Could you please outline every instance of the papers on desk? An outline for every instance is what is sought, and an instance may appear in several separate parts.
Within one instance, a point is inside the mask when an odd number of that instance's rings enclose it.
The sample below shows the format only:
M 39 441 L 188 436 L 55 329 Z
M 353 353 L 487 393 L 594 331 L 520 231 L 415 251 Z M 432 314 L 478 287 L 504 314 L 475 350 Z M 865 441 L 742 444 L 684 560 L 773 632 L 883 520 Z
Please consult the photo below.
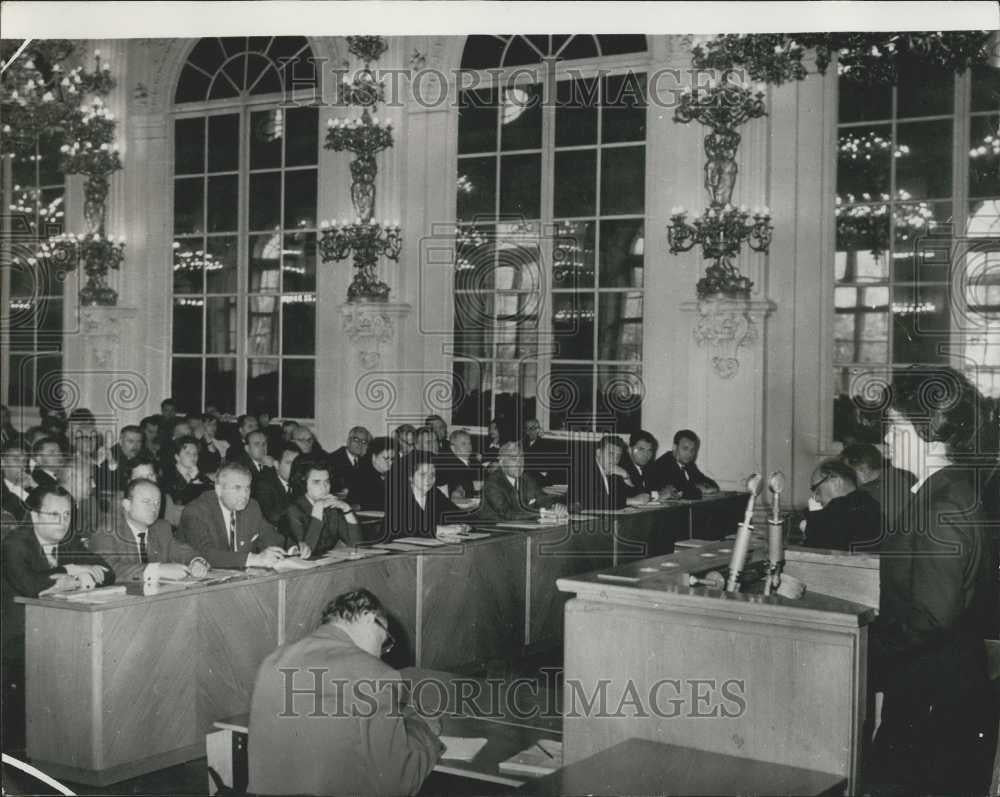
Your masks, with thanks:
M 363 548 L 336 548 L 329 551 L 317 560 L 320 564 L 329 564 L 347 561 L 358 560 L 375 556 L 388 554 L 388 551 L 376 548 L 367 547 Z
M 54 593 L 48 597 L 57 597 L 71 602 L 97 604 L 105 603 L 115 601 L 126 597 L 126 588 L 122 585 L 111 586 L 93 589 L 62 593 Z
M 487 532 L 476 532 L 472 531 L 462 532 L 457 532 L 439 531 L 437 534 L 437 540 L 447 543 L 460 543 L 473 540 L 486 538 L 491 535 Z
M 427 547 L 437 547 L 448 544 L 446 541 L 433 538 L 408 536 L 408 537 L 397 538 L 396 542 Z
M 545 494 L 552 496 L 560 496 L 565 495 L 568 491 L 568 484 L 555 484 L 549 486 L 543 487 L 542 490 Z
M 425 550 L 426 546 L 418 544 L 397 542 L 390 542 L 386 543 L 381 543 L 372 547 L 388 551 L 411 552 L 419 552 Z
M 453 503 L 460 509 L 467 510 L 478 508 L 480 504 L 480 498 L 459 498 L 457 499 L 453 499 Z
M 441 758 L 447 760 L 453 760 L 471 762 L 487 743 L 487 738 L 468 738 L 448 736 L 439 736 L 441 742 L 446 746 Z
M 358 518 L 377 519 L 384 518 L 386 512 L 379 510 L 359 510 L 354 513 Z
M 325 563 L 320 560 L 305 560 L 296 555 L 283 558 L 279 560 L 273 565 L 273 569 L 277 572 L 286 572 L 306 570 L 321 566 Z
M 533 745 L 499 764 L 499 771 L 503 773 L 525 775 L 539 777 L 550 774 L 561 767 L 563 755 L 562 742 L 546 739 L 541 739 Z

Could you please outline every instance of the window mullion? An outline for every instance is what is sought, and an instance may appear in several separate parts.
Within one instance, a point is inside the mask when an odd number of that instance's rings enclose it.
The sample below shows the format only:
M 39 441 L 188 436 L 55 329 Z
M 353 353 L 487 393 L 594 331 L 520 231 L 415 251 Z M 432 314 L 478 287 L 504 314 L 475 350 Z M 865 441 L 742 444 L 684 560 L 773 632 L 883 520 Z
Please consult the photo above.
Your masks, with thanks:
M 246 106 L 239 108 L 240 122 L 240 134 L 239 139 L 241 150 L 238 160 L 239 174 L 238 194 L 237 287 L 236 391 L 235 404 L 238 414 L 247 413 L 246 398 L 249 370 L 246 341 L 248 332 L 249 276 L 249 116 Z
M 552 353 L 551 317 L 554 279 L 553 270 L 555 242 L 554 207 L 555 118 L 555 99 L 557 95 L 555 60 L 546 60 L 543 65 L 542 151 L 541 156 L 541 216 L 539 234 L 539 253 L 545 267 L 540 288 L 545 292 L 538 302 L 539 311 L 536 359 L 536 385 L 540 382 L 545 384 L 551 369 Z M 539 402 L 536 386 L 536 416 Z M 550 420 L 546 418 L 541 420 L 547 427 Z

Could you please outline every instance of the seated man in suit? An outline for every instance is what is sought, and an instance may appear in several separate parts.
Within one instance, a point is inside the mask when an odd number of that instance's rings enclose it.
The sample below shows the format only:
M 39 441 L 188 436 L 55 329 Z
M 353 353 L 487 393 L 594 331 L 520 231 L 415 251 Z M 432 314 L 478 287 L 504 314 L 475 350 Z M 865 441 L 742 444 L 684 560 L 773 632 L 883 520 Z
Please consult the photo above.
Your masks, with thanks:
M 297 426 L 293 433 L 293 442 L 299 447 L 303 454 L 311 455 L 315 457 L 325 455 L 324 451 L 317 441 L 312 431 L 307 425 L 302 424 Z
M 425 417 L 424 426 L 432 429 L 437 441 L 437 449 L 439 452 L 447 449 L 449 440 L 448 425 L 440 415 L 434 414 Z
M 551 509 L 556 515 L 566 515 L 566 507 L 556 499 L 545 494 L 532 475 L 524 471 L 524 454 L 518 442 L 508 442 L 501 446 L 498 461 L 500 466 L 490 472 L 485 481 L 479 515 L 482 521 L 511 521 L 537 518 L 541 509 Z
M 155 458 L 159 458 L 161 445 L 160 434 L 161 416 L 157 415 L 151 415 L 143 418 L 140 422 L 140 426 L 143 436 L 143 447 L 146 452 Z
M 168 579 L 179 580 L 190 574 L 199 578 L 204 577 L 210 568 L 208 562 L 189 546 L 175 539 L 172 526 L 165 520 L 159 519 L 161 498 L 161 492 L 156 483 L 147 479 L 137 479 L 128 485 L 116 511 L 90 539 L 89 548 L 103 557 L 113 568 L 117 582 Z
M 252 432 L 257 431 L 258 427 L 258 422 L 256 416 L 249 414 L 238 415 L 236 429 L 238 438 L 230 448 L 227 453 L 227 457 L 228 461 L 239 461 L 245 464 L 248 457 L 243 456 L 247 445 L 247 437 Z M 266 435 L 265 437 L 265 448 L 266 446 Z
M 2 656 L 4 752 L 13 751 L 22 747 L 24 738 L 25 620 L 24 606 L 15 601 L 15 597 L 36 597 L 45 594 L 95 588 L 113 583 L 115 577 L 111 568 L 103 559 L 84 548 L 80 537 L 69 534 L 72 515 L 72 498 L 64 489 L 56 484 L 44 484 L 33 491 L 28 500 L 29 518 L 5 533 L 2 542 Z
M 617 510 L 629 505 L 640 506 L 649 502 L 651 496 L 644 492 L 629 497 L 629 488 L 626 482 L 627 472 L 618 465 L 624 452 L 625 446 L 621 439 L 612 435 L 606 435 L 600 440 L 592 457 L 583 456 L 573 468 L 571 472 L 568 494 L 568 504 L 572 511 L 587 510 Z
M 203 433 L 199 443 L 199 454 L 198 465 L 199 469 L 211 477 L 218 471 L 222 463 L 227 460 L 230 443 L 219 436 L 219 422 L 217 416 L 205 413 L 201 416 Z
M 58 484 L 59 479 L 59 470 L 62 464 L 65 452 L 58 440 L 50 437 L 42 437 L 35 442 L 31 449 L 32 459 L 29 465 L 31 476 L 37 486 Z
M 369 456 L 363 466 L 347 499 L 352 503 L 359 505 L 362 510 L 370 510 L 385 511 L 387 475 L 397 460 L 396 450 L 392 440 L 386 437 L 374 438 L 369 448 Z
M 540 485 L 547 485 L 555 481 L 550 476 L 550 469 L 554 464 L 553 460 L 558 447 L 551 445 L 545 437 L 541 424 L 536 418 L 526 420 L 524 428 L 525 432 L 522 441 L 526 469 Z
M 397 456 L 401 458 L 410 453 L 415 447 L 416 428 L 411 424 L 403 424 L 395 430 L 394 435 L 396 446 Z
M 279 529 L 286 545 L 298 547 L 300 556 L 307 559 L 311 556 L 319 557 L 335 547 L 355 546 L 365 540 L 352 507 L 331 493 L 331 481 L 330 466 L 327 461 L 301 456 L 295 462 L 291 473 L 292 501 L 280 520 Z
M 2 491 L 0 495 L 0 511 L 9 514 L 14 521 L 19 522 L 27 519 L 29 511 L 26 503 L 30 487 L 34 486 L 26 470 L 28 461 L 27 454 L 16 442 L 12 442 L 10 446 L 4 448 L 0 457 L 3 478 Z
M 661 484 L 654 463 L 658 442 L 652 434 L 643 429 L 630 435 L 628 452 L 623 456 L 621 465 L 628 475 L 626 482 L 630 495 L 657 492 L 657 497 L 662 500 L 679 497 L 680 493 L 670 484 Z
M 482 486 L 482 475 L 480 466 L 474 457 L 471 435 L 462 429 L 451 432 L 449 449 L 440 453 L 435 461 L 438 486 L 445 485 L 451 499 L 471 498 Z
M 417 429 L 414 434 L 414 450 L 422 451 L 433 456 L 440 453 L 439 439 L 431 427 L 425 426 Z
M 238 463 L 228 463 L 219 470 L 214 490 L 203 493 L 183 509 L 177 536 L 197 551 L 215 568 L 273 567 L 285 554 L 281 546 L 281 539 L 274 527 L 265 520 L 258 504 L 250 496 L 251 476 L 246 467 Z
M 673 440 L 673 450 L 667 452 L 655 462 L 656 478 L 659 484 L 673 486 L 685 499 L 697 499 L 706 494 L 718 492 L 719 488 L 717 483 L 700 471 L 696 464 L 700 444 L 700 440 L 696 433 L 686 428 L 675 433 Z
M 346 445 L 340 447 L 330 455 L 330 462 L 333 468 L 334 483 L 332 488 L 338 493 L 344 489 L 351 490 L 357 477 L 365 462 L 371 438 L 370 432 L 364 427 L 360 426 L 350 428 Z
M 850 550 L 860 547 L 876 550 L 881 536 L 881 516 L 878 502 L 866 492 L 858 489 L 854 469 L 839 460 L 831 459 L 823 462 L 814 470 L 810 484 L 811 496 L 809 505 L 811 510 L 800 526 L 805 535 L 805 545 L 816 548 Z
M 137 457 L 142 449 L 143 440 L 141 427 L 134 425 L 127 425 L 120 430 L 118 442 L 113 446 L 108 457 L 98 466 L 96 476 L 98 494 L 106 498 L 119 491 L 128 482 L 122 483 L 122 473 L 129 467 L 129 463 Z
M 423 719 L 407 704 L 404 686 L 399 673 L 379 660 L 393 647 L 385 609 L 373 594 L 363 589 L 339 595 L 324 608 L 320 627 L 301 640 L 278 648 L 262 662 L 253 687 L 248 734 L 249 791 L 256 794 L 369 795 L 415 795 L 445 749 L 436 735 L 440 723 Z M 324 674 L 314 680 L 312 673 Z
M 885 460 L 881 452 L 872 444 L 856 443 L 845 447 L 839 458 L 855 471 L 859 490 L 867 493 L 879 503 L 882 522 L 881 529 L 881 537 L 891 532 L 897 519 L 904 508 L 911 494 L 911 489 L 916 481 L 916 477 L 908 471 L 897 468 Z
M 267 452 L 267 440 L 266 435 L 262 430 L 255 430 L 249 431 L 244 441 L 243 449 L 231 460 L 243 464 L 251 474 L 253 480 L 259 479 L 265 471 L 272 467 L 272 462 Z
M 279 450 L 275 468 L 266 468 L 260 478 L 252 482 L 251 495 L 258 503 L 264 516 L 271 525 L 277 526 L 281 517 L 292 500 L 290 480 L 294 462 L 301 454 L 299 447 L 289 441 Z

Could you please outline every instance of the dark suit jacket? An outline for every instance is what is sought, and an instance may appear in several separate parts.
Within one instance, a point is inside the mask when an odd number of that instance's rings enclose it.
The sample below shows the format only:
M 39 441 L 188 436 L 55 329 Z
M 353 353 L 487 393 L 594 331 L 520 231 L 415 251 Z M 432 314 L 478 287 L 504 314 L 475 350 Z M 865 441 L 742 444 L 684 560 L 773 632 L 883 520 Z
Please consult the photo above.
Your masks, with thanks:
M 5 481 L 0 481 L 0 510 L 7 512 L 14 517 L 15 520 L 19 522 L 26 520 L 29 516 L 29 511 L 27 505 L 18 496 L 8 489 Z
M 211 478 L 199 470 L 195 478 L 191 482 L 186 481 L 174 465 L 170 470 L 164 473 L 160 481 L 160 485 L 163 493 L 170 496 L 174 503 L 180 506 L 186 505 L 203 493 L 214 489 L 214 483 Z
M 434 460 L 436 472 L 437 485 L 447 484 L 449 495 L 461 486 L 466 497 L 471 498 L 474 493 L 474 481 L 482 480 L 482 470 L 472 458 L 467 466 L 450 449 L 438 455 Z
M 668 451 L 656 460 L 654 468 L 654 481 L 660 486 L 669 484 L 677 489 L 684 498 L 695 499 L 702 497 L 702 488 L 706 487 L 718 489 L 717 483 L 699 470 L 695 462 L 682 468 L 675 458 L 672 451 Z
M 537 518 L 539 510 L 554 504 L 556 500 L 545 494 L 532 475 L 525 472 L 517 481 L 516 491 L 502 470 L 498 468 L 489 473 L 484 483 L 482 500 L 479 512 L 480 519 L 485 521 L 529 519 Z
M 387 498 L 386 513 L 383 524 L 383 539 L 388 540 L 397 537 L 414 536 L 435 537 L 437 525 L 443 524 L 467 522 L 471 516 L 457 508 L 436 486 L 428 492 L 423 510 L 415 499 L 409 482 L 402 479 L 391 481 Z
M 377 658 L 360 649 L 341 628 L 326 623 L 301 640 L 277 649 L 262 662 L 254 685 L 249 719 L 249 792 L 261 794 L 415 795 L 439 758 L 444 748 L 425 721 L 408 706 L 399 673 Z M 286 672 L 294 672 L 293 689 L 306 689 L 312 682 L 309 672 L 320 668 L 338 680 L 338 689 L 330 685 L 330 678 L 324 679 L 314 712 L 313 694 L 295 696 L 294 717 L 282 716 L 287 693 Z
M 117 513 L 96 533 L 89 539 L 89 549 L 101 556 L 113 567 L 118 582 L 142 580 L 146 565 L 141 562 L 138 546 L 125 518 L 124 511 L 119 507 Z M 172 526 L 165 520 L 158 520 L 147 529 L 146 543 L 148 563 L 177 563 L 187 565 L 199 555 L 193 548 L 175 538 Z
M 572 458 L 569 451 L 569 445 L 567 441 L 543 437 L 539 438 L 531 445 L 525 436 L 521 442 L 525 460 L 525 471 L 534 477 L 538 484 L 544 486 L 556 483 L 569 483 L 569 471 L 572 466 Z
M 866 492 L 857 489 L 847 495 L 832 499 L 821 509 L 806 513 L 805 546 L 823 549 L 854 550 L 856 546 L 871 551 L 878 551 L 882 523 L 879 503 Z
M 199 470 L 208 473 L 216 473 L 221 466 L 223 459 L 221 454 L 203 438 L 199 442 L 199 449 L 198 466 Z
M 56 484 L 58 480 L 51 475 L 41 467 L 35 467 L 31 473 L 32 478 L 37 486 L 50 485 Z
M 346 446 L 342 446 L 330 454 L 328 460 L 333 469 L 331 489 L 336 492 L 343 489 L 352 490 L 355 481 L 366 463 L 367 457 L 356 457 L 356 464 L 351 464 Z
M 361 509 L 384 511 L 386 506 L 386 500 L 387 478 L 380 474 L 369 462 L 361 468 L 349 493 L 348 500 L 353 504 L 359 505 Z
M 910 490 L 917 478 L 908 471 L 897 469 L 887 464 L 880 477 L 872 481 L 859 485 L 858 489 L 868 494 L 879 503 L 881 520 L 880 529 L 883 535 L 890 533 L 895 527 L 897 519 L 908 502 L 911 495 Z
M 176 537 L 191 546 L 215 568 L 244 568 L 248 553 L 256 553 L 271 545 L 279 545 L 283 542 L 273 526 L 266 521 L 256 501 L 251 498 L 246 508 L 237 514 L 236 525 L 236 550 L 231 550 L 228 539 L 228 520 L 224 516 L 215 490 L 204 493 L 184 508 Z
M 320 556 L 342 542 L 346 545 L 356 545 L 363 541 L 363 536 L 359 525 L 349 523 L 341 511 L 329 507 L 323 514 L 323 520 L 318 520 L 312 516 L 312 505 L 305 496 L 300 496 L 291 502 L 281 520 L 279 529 L 285 540 L 287 547 L 304 541 L 310 548 L 313 556 Z
M 661 485 L 657 476 L 654 462 L 650 462 L 640 471 L 638 467 L 633 461 L 631 455 L 626 451 L 621 465 L 628 474 L 632 486 L 626 488 L 630 497 L 638 494 L 651 492 L 660 489 Z
M 275 468 L 266 468 L 259 478 L 252 481 L 251 492 L 252 496 L 258 503 L 265 518 L 273 525 L 277 526 L 281 517 L 291 502 L 291 493 L 282 484 Z
M 605 488 L 604 480 L 594 457 L 590 456 L 579 461 L 572 471 L 568 488 L 568 503 L 571 509 L 590 510 L 617 510 L 625 507 L 628 489 L 620 476 L 607 474 L 608 489 Z
M 86 549 L 78 536 L 70 534 L 58 547 L 56 553 L 58 563 L 56 567 L 51 567 L 35 534 L 32 522 L 28 520 L 11 529 L 2 539 L 2 569 L 3 659 L 23 660 L 24 626 L 24 606 L 13 601 L 16 596 L 35 597 L 53 584 L 53 576 L 66 573 L 65 564 L 101 565 L 107 568 L 104 580 L 96 586 L 105 586 L 113 583 L 115 579 L 114 571 L 108 563 L 99 556 Z

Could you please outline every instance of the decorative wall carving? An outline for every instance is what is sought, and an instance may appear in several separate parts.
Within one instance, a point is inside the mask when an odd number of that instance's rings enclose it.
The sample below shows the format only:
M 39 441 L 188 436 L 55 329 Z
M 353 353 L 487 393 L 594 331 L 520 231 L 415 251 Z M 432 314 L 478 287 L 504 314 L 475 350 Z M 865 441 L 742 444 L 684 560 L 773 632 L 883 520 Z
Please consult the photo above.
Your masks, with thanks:
M 382 303 L 378 302 L 366 303 L 350 302 L 340 305 L 339 309 L 342 315 L 342 328 L 351 343 L 358 352 L 358 361 L 363 369 L 371 370 L 380 366 L 382 346 L 394 342 L 398 322 L 409 314 L 411 308 L 410 304 Z
M 739 372 L 740 349 L 754 345 L 760 338 L 759 326 L 767 315 L 777 307 L 770 301 L 753 301 L 734 298 L 709 297 L 695 302 L 686 302 L 681 305 L 682 310 L 697 314 L 691 335 L 700 348 L 706 349 L 714 370 L 718 376 L 724 379 L 731 379 Z
M 101 369 L 111 368 L 114 364 L 122 346 L 122 342 L 130 337 L 127 327 L 137 314 L 137 309 L 129 307 L 92 305 L 79 307 L 80 327 L 83 338 L 84 349 L 92 353 L 94 365 Z

